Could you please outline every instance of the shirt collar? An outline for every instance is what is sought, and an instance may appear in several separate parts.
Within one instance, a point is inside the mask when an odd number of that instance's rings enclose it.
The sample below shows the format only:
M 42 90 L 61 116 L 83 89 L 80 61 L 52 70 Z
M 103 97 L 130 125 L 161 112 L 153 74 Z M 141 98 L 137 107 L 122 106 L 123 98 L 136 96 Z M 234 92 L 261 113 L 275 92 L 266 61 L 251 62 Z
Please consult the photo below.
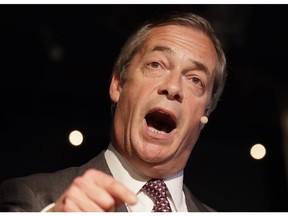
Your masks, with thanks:
M 115 149 L 111 143 L 110 143 L 107 150 L 105 152 L 105 158 L 107 162 L 109 168 L 111 172 L 115 179 L 119 181 L 136 194 L 140 191 L 143 186 L 149 179 L 146 179 L 141 176 L 132 170 L 132 169 L 123 156 Z
M 109 168 L 111 172 L 115 179 L 119 181 L 136 194 L 138 194 L 143 186 L 149 179 L 143 177 L 136 173 L 127 162 L 125 158 L 115 149 L 111 143 L 110 143 L 107 150 L 105 152 L 105 158 L 107 162 Z M 180 211 L 186 207 L 185 196 L 183 190 L 183 171 L 181 171 L 176 175 L 164 180 L 169 190 L 172 199 L 174 203 L 177 210 Z
M 177 210 L 180 211 L 181 211 L 186 208 L 186 204 L 185 197 L 183 190 L 183 170 L 176 175 L 170 178 L 166 179 L 164 179 L 164 181 L 166 184 L 170 193 L 172 199 L 174 203 Z

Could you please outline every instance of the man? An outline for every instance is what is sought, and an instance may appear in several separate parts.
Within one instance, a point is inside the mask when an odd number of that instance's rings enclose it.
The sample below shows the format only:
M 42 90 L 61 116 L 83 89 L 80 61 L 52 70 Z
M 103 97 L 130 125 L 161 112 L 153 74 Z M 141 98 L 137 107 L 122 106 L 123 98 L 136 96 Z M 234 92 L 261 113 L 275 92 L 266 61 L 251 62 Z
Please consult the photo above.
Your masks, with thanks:
M 202 18 L 190 13 L 172 15 L 166 18 L 143 25 L 128 40 L 124 46 L 115 64 L 110 85 L 110 96 L 114 109 L 114 119 L 111 142 L 106 150 L 83 166 L 70 168 L 49 174 L 40 174 L 22 178 L 9 180 L 3 183 L 0 189 L 0 207 L 2 211 L 130 211 L 175 211 L 179 212 L 192 211 L 211 211 L 212 209 L 203 204 L 195 198 L 183 184 L 183 170 L 209 114 L 213 111 L 222 92 L 226 75 L 226 60 L 221 46 L 208 22 Z M 164 194 L 159 200 L 154 197 Z

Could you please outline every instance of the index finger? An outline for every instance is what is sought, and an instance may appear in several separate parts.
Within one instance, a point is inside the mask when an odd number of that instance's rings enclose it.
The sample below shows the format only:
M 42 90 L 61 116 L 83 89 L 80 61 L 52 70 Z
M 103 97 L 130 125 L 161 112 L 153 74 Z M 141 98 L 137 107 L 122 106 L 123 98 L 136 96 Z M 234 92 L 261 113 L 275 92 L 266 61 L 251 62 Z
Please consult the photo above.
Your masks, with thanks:
M 115 179 L 111 176 L 107 174 L 97 170 L 88 170 L 85 175 L 89 175 L 89 178 L 96 184 L 101 187 L 105 190 L 113 197 L 119 202 L 124 202 L 130 205 L 132 205 L 136 203 L 137 202 L 137 198 L 135 194 L 129 189 L 120 182 Z

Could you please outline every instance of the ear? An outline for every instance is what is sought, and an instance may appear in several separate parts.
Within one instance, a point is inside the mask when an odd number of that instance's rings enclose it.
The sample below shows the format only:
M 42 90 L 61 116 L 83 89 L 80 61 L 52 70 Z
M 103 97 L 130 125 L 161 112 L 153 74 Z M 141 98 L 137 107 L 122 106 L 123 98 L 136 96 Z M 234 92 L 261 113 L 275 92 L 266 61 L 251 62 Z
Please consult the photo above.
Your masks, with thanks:
M 110 98 L 113 101 L 111 102 L 117 103 L 119 99 L 121 92 L 122 88 L 121 83 L 122 83 L 120 79 L 119 74 L 115 72 L 113 72 L 109 90 Z
M 211 99 L 210 101 L 206 106 L 205 111 L 204 115 L 205 113 L 205 116 L 209 117 L 211 113 L 211 108 L 210 103 L 211 105 Z
M 210 108 L 208 106 L 205 110 L 205 114 L 208 118 L 209 116 L 211 112 L 210 113 Z

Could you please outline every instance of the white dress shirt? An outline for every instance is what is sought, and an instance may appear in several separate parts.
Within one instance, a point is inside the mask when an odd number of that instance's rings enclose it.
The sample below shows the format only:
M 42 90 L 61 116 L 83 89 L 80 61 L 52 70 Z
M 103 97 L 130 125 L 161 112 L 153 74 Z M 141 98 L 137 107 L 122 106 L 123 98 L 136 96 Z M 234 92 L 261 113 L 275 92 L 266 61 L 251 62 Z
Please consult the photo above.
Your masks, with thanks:
M 114 178 L 125 185 L 128 188 L 138 196 L 138 202 L 134 205 L 126 205 L 129 212 L 151 212 L 154 204 L 152 199 L 141 191 L 142 188 L 145 183 L 151 179 L 146 179 L 139 175 L 131 169 L 130 165 L 126 162 L 125 158 L 119 154 L 110 142 L 107 150 L 106 150 L 104 155 L 110 170 Z M 188 212 L 185 200 L 185 196 L 183 190 L 183 171 L 182 171 L 175 176 L 168 179 L 164 179 L 169 191 L 171 196 L 168 197 L 169 202 L 173 212 Z

